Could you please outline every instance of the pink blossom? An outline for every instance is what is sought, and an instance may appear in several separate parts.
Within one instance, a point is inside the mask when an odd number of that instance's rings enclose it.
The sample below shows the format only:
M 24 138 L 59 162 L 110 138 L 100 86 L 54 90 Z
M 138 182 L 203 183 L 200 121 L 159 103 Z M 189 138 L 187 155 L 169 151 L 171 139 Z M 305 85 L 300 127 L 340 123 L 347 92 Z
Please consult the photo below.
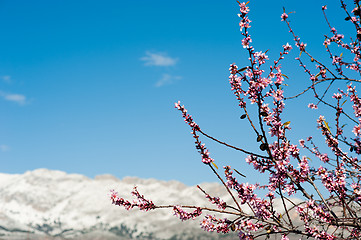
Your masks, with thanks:
M 274 75 L 276 75 L 276 79 L 275 84 L 280 85 L 283 83 L 284 79 L 284 78 L 281 72 L 279 71 Z
M 239 231 L 238 235 L 240 240 L 251 240 L 255 239 L 252 237 L 254 236 L 249 233 L 241 231 Z
M 250 24 L 251 22 L 248 17 L 244 17 L 244 19 L 243 17 L 239 24 L 240 28 L 240 32 L 241 30 L 242 32 L 243 28 L 250 28 Z
M 281 18 L 282 20 L 280 21 L 285 21 L 288 17 L 289 16 L 285 13 L 284 12 L 281 16 Z
M 289 240 L 289 239 L 286 235 L 282 235 L 282 236 L 281 240 Z
M 151 200 L 145 199 L 143 195 L 139 194 L 139 193 L 136 186 L 133 190 L 131 194 L 137 198 L 132 203 L 118 196 L 118 193 L 113 190 L 111 190 L 111 194 L 110 194 L 112 202 L 112 204 L 120 206 L 122 206 L 127 210 L 129 210 L 135 207 L 139 208 L 140 210 L 147 211 L 154 209 L 155 209 L 155 205 L 154 204 Z
M 290 51 L 292 48 L 291 44 L 290 46 L 289 43 L 286 43 L 286 45 L 283 45 L 284 51 Z
M 256 52 L 255 55 L 256 59 L 258 60 L 259 64 L 264 64 L 265 62 L 266 59 L 267 61 L 268 57 L 264 52 L 263 54 L 261 50 L 260 52 Z
M 201 228 L 209 232 L 227 233 L 231 229 L 237 231 L 240 239 L 251 239 L 261 233 L 275 234 L 283 240 L 287 240 L 290 231 L 296 231 L 308 238 L 323 239 L 336 239 L 336 237 L 352 239 L 361 239 L 361 233 L 356 215 L 361 198 L 360 173 L 360 160 L 352 155 L 361 155 L 361 99 L 356 91 L 356 87 L 350 84 L 347 87 L 347 92 L 340 89 L 332 95 L 331 90 L 340 85 L 342 81 L 359 82 L 361 52 L 360 52 L 361 30 L 359 26 L 360 8 L 356 8 L 352 11 L 355 16 L 351 17 L 348 13 L 345 4 L 341 0 L 341 5 L 356 28 L 349 44 L 345 42 L 347 38 L 331 26 L 332 22 L 325 19 L 331 30 L 331 37 L 326 36 L 323 45 L 333 64 L 325 64 L 322 57 L 315 59 L 305 49 L 307 44 L 303 43 L 293 30 L 285 12 L 280 17 L 286 23 L 293 37 L 295 44 L 301 51 L 300 56 L 296 58 L 300 66 L 310 80 L 305 88 L 296 90 L 302 91 L 297 97 L 305 93 L 313 92 L 316 103 L 307 104 L 309 108 L 316 109 L 323 104 L 331 110 L 326 114 L 335 114 L 335 119 L 329 123 L 321 115 L 317 120 L 317 127 L 325 140 L 326 146 L 318 146 L 319 139 L 310 137 L 298 140 L 300 147 L 292 143 L 296 137 L 291 131 L 290 124 L 284 116 L 285 102 L 293 97 L 288 98 L 284 82 L 287 77 L 282 73 L 281 62 L 293 47 L 289 44 L 283 45 L 283 49 L 277 58 L 264 65 L 269 59 L 265 52 L 257 51 L 251 46 L 252 40 L 248 30 L 251 26 L 251 22 L 247 15 L 250 11 L 245 2 L 240 3 L 239 26 L 243 37 L 242 44 L 246 51 L 248 63 L 243 62 L 240 68 L 234 64 L 230 65 L 229 83 L 241 109 L 243 123 L 248 121 L 253 131 L 248 136 L 259 144 L 259 149 L 249 150 L 247 144 L 239 146 L 231 145 L 203 132 L 179 101 L 174 105 L 182 114 L 184 121 L 190 126 L 196 149 L 200 154 L 203 163 L 210 166 L 217 176 L 221 180 L 234 201 L 225 202 L 218 197 L 214 197 L 202 190 L 208 200 L 215 205 L 211 208 L 202 208 L 194 206 L 186 206 L 193 210 L 187 213 L 182 207 L 173 205 L 157 206 L 138 192 L 136 187 L 132 193 L 135 198 L 133 202 L 123 199 L 113 190 L 110 195 L 111 202 L 128 210 L 134 208 L 146 211 L 157 208 L 172 207 L 175 214 L 183 221 L 196 218 L 204 211 L 212 211 L 219 214 L 228 212 L 232 219 L 221 218 L 207 214 L 201 221 Z M 242 182 L 234 176 L 230 166 L 224 166 L 224 179 L 210 163 L 214 161 L 204 143 L 199 140 L 201 135 L 217 142 L 247 154 L 245 161 L 260 173 L 265 173 L 269 179 L 266 184 Z M 350 100 L 345 106 L 352 105 L 353 115 L 349 112 L 344 112 L 340 101 L 343 97 Z M 280 196 L 286 202 L 282 205 L 291 205 L 292 210 L 286 209 L 279 210 L 277 200 Z M 301 52 L 316 68 L 315 74 L 302 61 Z M 331 42 L 346 51 L 344 58 L 330 46 Z M 304 199 L 300 203 L 290 204 L 291 200 L 286 195 Z M 357 137 L 350 138 L 343 134 L 347 131 L 352 131 Z M 355 71 L 356 75 L 346 76 L 349 70 Z M 351 122 L 355 125 L 343 128 L 343 124 Z M 322 8 L 326 17 L 327 6 L 325 4 Z M 350 148 L 350 153 L 344 151 L 343 147 Z M 220 122 L 222 127 L 226 122 Z
M 342 97 L 343 96 L 339 93 L 334 93 L 333 96 L 333 98 L 337 99 L 341 99 Z
M 214 204 L 216 204 L 218 208 L 223 210 L 226 209 L 227 205 L 223 200 L 218 197 L 212 197 L 208 194 L 198 185 L 196 186 L 205 194 L 207 199 Z
M 302 42 L 302 43 L 299 44 L 299 47 L 300 51 L 305 51 L 305 47 L 306 49 L 307 44 L 306 44 Z
M 315 104 L 311 103 L 307 105 L 309 106 L 308 107 L 311 109 L 318 109 L 318 106 Z
M 246 6 L 248 5 L 244 2 L 240 3 L 239 2 L 240 12 L 243 14 L 247 14 L 249 11 L 249 7 Z
M 276 93 L 275 91 L 273 96 L 276 101 L 281 101 L 283 98 L 283 90 L 279 89 L 277 89 Z
M 249 48 L 250 41 L 251 43 L 252 41 L 250 37 L 245 37 L 247 38 L 242 39 L 242 42 L 243 48 Z
M 310 171 L 309 172 L 309 167 L 307 158 L 306 157 L 302 157 L 300 162 L 298 166 L 299 169 L 300 167 L 300 177 L 304 179 L 306 179 L 307 178 Z
M 328 38 L 324 40 L 323 45 L 327 46 L 326 47 L 330 45 L 331 43 L 330 38 L 329 40 Z
M 232 222 L 227 219 L 219 219 L 214 216 L 208 215 L 207 214 L 201 222 L 201 228 L 205 230 L 206 231 L 211 232 L 215 231 L 219 233 L 227 233 L 230 231 L 229 227 L 231 223 Z
M 361 134 L 361 125 L 360 124 L 355 126 L 354 126 L 352 131 L 356 136 L 360 136 Z
M 198 131 L 200 131 L 200 129 L 198 125 L 194 122 L 192 116 L 188 114 L 187 113 L 187 109 L 186 111 L 185 107 L 180 105 L 180 101 L 176 102 L 174 107 L 181 111 L 185 122 L 192 128 L 192 132 L 191 133 L 196 140 L 195 142 L 196 144 L 196 148 L 201 155 L 202 157 L 202 162 L 206 164 L 209 164 L 214 161 L 209 155 L 209 151 L 208 150 L 205 146 L 205 144 L 202 144 L 200 140 L 199 142 L 199 137 L 197 134 Z
M 189 220 L 190 219 L 194 219 L 202 214 L 202 210 L 198 207 L 193 212 L 189 213 L 185 211 L 179 206 L 175 206 L 173 207 L 174 215 L 178 217 L 183 221 Z

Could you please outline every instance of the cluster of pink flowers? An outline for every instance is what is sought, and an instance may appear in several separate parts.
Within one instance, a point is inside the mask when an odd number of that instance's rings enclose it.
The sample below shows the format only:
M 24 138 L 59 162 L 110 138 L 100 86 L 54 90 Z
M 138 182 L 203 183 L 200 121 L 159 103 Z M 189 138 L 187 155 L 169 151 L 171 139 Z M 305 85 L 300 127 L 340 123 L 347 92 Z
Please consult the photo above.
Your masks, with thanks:
M 212 203 L 216 205 L 217 205 L 218 208 L 223 210 L 226 209 L 227 205 L 227 203 L 223 201 L 223 200 L 218 197 L 213 197 L 208 194 L 198 185 L 197 184 L 198 189 L 199 189 L 204 193 L 206 198 Z
M 326 207 L 316 203 L 314 200 L 310 200 L 304 205 L 306 206 L 300 206 L 295 209 L 299 212 L 301 218 L 305 223 L 307 225 L 309 224 L 311 220 L 315 218 L 324 222 L 331 222 L 335 219 L 334 218 L 331 214 L 327 212 Z
M 337 146 L 339 146 L 339 142 L 338 139 L 335 138 L 330 131 L 330 128 L 329 128 L 324 116 L 320 115 L 318 119 L 317 120 L 318 126 L 317 126 L 325 137 L 326 142 L 328 146 L 337 156 L 341 156 L 341 149 Z
M 179 100 L 176 104 L 175 102 L 175 108 L 176 108 L 182 112 L 182 115 L 186 123 L 192 128 L 192 132 L 191 132 L 196 141 L 195 140 L 196 147 L 201 155 L 202 157 L 202 162 L 206 164 L 209 164 L 214 161 L 209 155 L 209 151 L 208 150 L 205 146 L 205 144 L 202 144 L 200 140 L 199 142 L 199 135 L 196 133 L 201 130 L 200 129 L 198 125 L 194 122 L 192 116 L 188 114 L 187 115 L 187 110 L 182 105 L 181 107 L 180 102 Z
M 191 130 L 197 131 L 201 130 L 200 129 L 198 125 L 199 124 L 196 124 L 193 120 L 192 116 L 188 114 L 187 115 L 187 111 L 184 107 L 184 105 L 182 106 L 181 107 L 180 102 L 179 100 L 176 104 L 175 102 L 175 108 L 176 108 L 182 112 L 182 117 L 183 115 L 184 121 L 193 129 Z
M 213 209 L 190 206 L 185 206 L 195 210 L 189 213 L 183 210 L 180 206 L 170 205 L 162 207 L 172 207 L 174 212 L 182 221 L 195 218 L 201 215 L 203 210 L 230 214 L 225 219 L 207 214 L 201 222 L 201 228 L 209 232 L 227 233 L 231 230 L 238 231 L 239 239 L 251 239 L 259 232 L 258 236 L 276 234 L 283 240 L 288 240 L 287 234 L 294 233 L 317 239 L 337 239 L 342 238 L 357 239 L 361 237 L 361 221 L 359 217 L 361 198 L 361 166 L 357 157 L 351 154 L 361 154 L 361 101 L 353 84 L 348 84 L 346 92 L 339 90 L 331 96 L 328 92 L 335 80 L 361 82 L 344 75 L 351 70 L 361 74 L 361 32 L 360 21 L 361 11 L 358 0 L 350 15 L 343 0 L 339 0 L 347 15 L 345 20 L 351 22 L 356 28 L 356 39 L 352 38 L 350 44 L 345 43 L 346 37 L 331 26 L 326 16 L 326 6 L 321 6 L 332 35 L 326 36 L 323 43 L 332 62 L 328 65 L 323 64 L 308 52 L 307 45 L 296 34 L 291 27 L 288 14 L 284 11 L 280 20 L 286 23 L 300 54 L 296 59 L 310 80 L 310 86 L 294 98 L 300 96 L 309 90 L 314 92 L 315 102 L 308 104 L 309 109 L 317 109 L 321 103 L 335 111 L 335 117 L 333 121 L 336 131 L 331 128 L 322 114 L 317 120 L 317 127 L 325 139 L 327 151 L 317 145 L 311 137 L 299 140 L 299 147 L 291 142 L 288 136 L 291 129 L 291 122 L 282 118 L 285 107 L 285 101 L 294 97 L 285 97 L 285 82 L 288 78 L 282 71 L 280 63 L 293 47 L 289 43 L 285 44 L 277 59 L 270 63 L 266 52 L 255 51 L 250 33 L 251 21 L 248 16 L 249 10 L 248 3 L 239 3 L 240 11 L 238 15 L 241 19 L 239 23 L 240 30 L 243 37 L 241 43 L 248 55 L 249 64 L 240 68 L 235 64 L 230 65 L 229 83 L 241 109 L 244 113 L 240 118 L 249 121 L 262 154 L 241 149 L 209 136 L 203 132 L 179 101 L 174 106 L 181 112 L 184 120 L 191 128 L 196 148 L 202 157 L 202 162 L 209 166 L 221 181 L 232 198 L 236 206 L 228 204 L 218 197 L 213 197 L 198 186 L 208 200 L 218 207 Z M 230 166 L 224 166 L 225 181 L 211 165 L 214 161 L 209 155 L 209 151 L 200 140 L 200 134 L 226 146 L 247 154 L 245 161 L 262 174 L 267 173 L 269 177 L 267 185 L 239 183 L 234 176 Z M 147 211 L 159 207 L 143 197 L 136 189 L 132 192 L 136 199 L 132 203 L 118 196 L 116 192 L 111 193 L 112 204 L 123 206 L 128 210 L 134 207 Z M 352 130 L 356 138 L 347 138 L 344 134 L 348 129 L 341 125 L 344 118 L 355 124 Z M 345 105 L 353 108 L 355 119 L 342 108 L 346 101 L 342 102 L 345 98 L 352 102 Z M 336 45 L 347 51 L 347 55 L 335 54 L 330 45 Z M 317 67 L 312 71 L 304 62 L 302 55 Z M 281 198 L 283 211 L 275 208 L 276 197 Z M 294 203 L 289 196 L 303 197 L 302 203 Z M 296 214 L 303 224 L 296 226 L 293 220 Z M 258 190 L 265 191 L 265 199 L 257 196 Z M 322 90 L 319 83 L 330 82 L 329 86 Z M 318 161 L 312 161 L 310 157 L 300 155 L 302 150 Z M 249 208 L 252 213 L 246 214 L 243 207 Z M 270 65 L 268 70 L 264 71 L 266 62 Z M 345 146 L 351 150 L 348 152 L 343 150 Z M 318 162 L 326 166 L 318 167 Z M 346 60 L 352 55 L 352 60 Z M 320 87 L 323 92 L 319 92 Z
M 361 100 L 358 96 L 355 86 L 352 86 L 351 84 L 347 86 L 348 97 L 349 96 L 351 101 L 353 102 L 353 106 L 352 106 L 354 110 L 354 113 L 356 117 L 361 117 Z
M 304 156 L 303 156 L 300 161 L 298 165 L 299 170 L 300 168 L 299 174 L 296 175 L 299 180 L 299 182 L 303 182 L 306 181 L 307 177 L 308 177 L 310 172 L 309 163 L 306 157 Z
M 353 190 L 353 192 L 355 195 L 358 201 L 359 200 L 360 202 L 361 198 L 361 187 L 359 183 L 353 183 L 350 185 Z
M 200 207 L 197 207 L 193 212 L 189 213 L 185 211 L 179 206 L 175 206 L 173 207 L 174 215 L 178 217 L 183 221 L 191 219 L 194 219 L 202 214 L 202 211 Z
M 252 235 L 249 233 L 254 232 L 255 232 L 264 227 L 262 224 L 258 223 L 254 223 L 254 221 L 252 220 L 243 220 L 238 226 L 238 227 L 240 230 L 240 231 L 239 235 L 240 239 L 253 239 Z
M 228 233 L 230 230 L 232 222 L 225 218 L 226 219 L 220 219 L 210 215 L 206 215 L 201 222 L 201 228 L 205 230 L 206 231 L 212 232 L 216 231 L 218 233 Z M 235 231 L 236 229 L 236 228 L 234 224 L 233 225 Z
M 239 106 L 243 108 L 246 107 L 246 102 L 245 102 L 243 97 L 241 96 L 245 95 L 245 93 L 242 88 L 242 78 L 245 78 L 237 76 L 238 70 L 238 69 L 237 65 L 233 64 L 232 63 L 229 69 L 229 70 L 231 73 L 230 78 L 229 76 L 229 81 L 231 85 L 231 90 L 233 91 L 239 102 Z
M 315 104 L 311 103 L 307 106 L 311 109 L 318 109 L 318 106 Z
M 329 234 L 325 231 L 323 230 L 319 230 L 319 228 L 315 226 L 311 227 L 305 226 L 305 228 L 306 232 L 312 235 L 315 239 L 326 240 L 333 240 L 337 239 L 336 237 L 331 234 Z
M 266 61 L 264 60 L 268 60 L 268 55 L 267 57 L 266 53 L 264 53 L 261 51 L 259 52 L 255 52 L 255 56 L 254 54 L 256 61 L 258 61 L 259 65 L 265 64 Z
M 245 232 L 240 230 L 238 234 L 240 240 L 252 240 L 254 239 L 253 235 L 248 232 Z
M 316 204 L 314 200 L 310 200 L 303 206 L 297 207 L 296 210 L 298 211 L 300 218 L 304 221 L 305 225 L 305 231 L 317 239 L 323 239 L 332 240 L 337 238 L 331 234 L 327 233 L 326 231 L 321 229 L 317 226 L 311 226 L 311 222 L 315 219 L 321 222 L 326 223 L 330 223 L 335 220 L 334 219 L 334 213 L 332 214 L 328 213 L 325 207 L 319 204 Z
M 255 214 L 255 216 L 259 217 L 261 219 L 269 219 L 272 215 L 269 201 L 259 198 L 254 192 L 258 186 L 259 185 L 255 185 L 246 183 L 238 183 L 238 182 L 234 176 L 233 178 L 233 172 L 228 165 L 224 167 L 225 171 L 225 175 L 227 180 L 227 186 L 230 188 L 235 190 L 238 194 L 238 196 L 242 205 L 247 203 L 249 207 L 251 207 Z
M 242 15 L 246 15 L 249 11 L 249 6 L 248 8 L 247 3 L 243 2 L 241 3 L 239 3 L 240 11 Z
M 135 207 L 139 208 L 141 210 L 148 211 L 156 208 L 154 204 L 151 200 L 145 199 L 143 195 L 142 195 L 138 192 L 137 187 L 134 187 L 132 193 L 136 198 L 132 203 L 118 196 L 118 193 L 113 190 L 111 190 L 110 198 L 112 202 L 112 204 L 120 206 L 122 206 L 127 210 L 129 210 Z
M 333 60 L 332 63 L 336 68 L 336 71 L 341 75 L 343 74 L 343 70 L 341 68 L 342 65 L 344 65 L 348 68 L 356 72 L 360 72 L 360 66 L 361 62 L 357 61 L 360 59 L 360 48 L 356 41 L 354 41 L 349 44 L 343 43 L 344 35 L 342 34 L 338 34 L 336 28 L 332 27 L 326 18 L 327 23 L 328 22 L 332 36 L 325 39 L 324 44 L 328 53 Z M 358 7 L 355 7 L 351 12 L 356 16 L 351 16 L 348 12 L 345 4 L 341 1 L 341 5 L 349 16 L 344 19 L 346 20 L 350 20 L 355 26 L 357 30 L 357 40 L 361 40 L 361 30 L 359 25 L 360 17 L 360 11 Z M 354 55 L 353 62 L 348 62 L 344 61 L 342 57 L 333 54 L 329 48 L 329 46 L 332 42 L 336 43 L 340 47 L 348 51 Z M 326 8 L 321 8 L 324 12 L 325 18 L 326 16 L 325 12 Z
M 336 172 L 334 173 L 321 166 L 316 173 L 320 176 L 323 184 L 331 193 L 335 192 L 339 195 L 344 196 L 345 192 L 345 188 L 346 184 L 345 180 L 346 178 L 345 171 L 344 167 L 334 171 Z
M 242 18 L 242 19 L 239 24 L 240 28 L 240 31 L 242 31 L 245 27 L 246 29 L 251 27 L 250 26 L 251 21 L 247 18 L 249 17 L 246 17 Z M 241 16 L 240 14 L 239 16 Z
M 281 15 L 281 19 L 283 19 L 280 21 L 284 21 L 288 18 L 288 14 L 284 13 Z
M 112 202 L 112 204 L 120 206 L 122 206 L 127 210 L 131 209 L 135 206 L 127 200 L 124 199 L 118 196 L 118 194 L 115 190 L 111 190 L 110 198 Z
M 312 141 L 312 137 L 308 137 L 307 140 L 309 142 L 313 145 L 313 147 L 312 149 L 305 144 L 305 140 L 302 139 L 300 140 L 299 141 L 301 147 L 308 150 L 318 158 L 324 163 L 326 163 L 330 160 L 327 153 L 321 153 Z

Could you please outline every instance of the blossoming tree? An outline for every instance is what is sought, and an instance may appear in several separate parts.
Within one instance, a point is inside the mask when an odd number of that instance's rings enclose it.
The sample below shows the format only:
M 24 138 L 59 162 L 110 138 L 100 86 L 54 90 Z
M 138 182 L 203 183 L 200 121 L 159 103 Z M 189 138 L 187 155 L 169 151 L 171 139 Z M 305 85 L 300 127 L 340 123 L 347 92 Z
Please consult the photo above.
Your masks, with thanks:
M 147 211 L 159 208 L 171 208 L 181 220 L 195 219 L 206 212 L 200 225 L 204 230 L 225 233 L 237 231 L 240 239 L 253 239 L 257 237 L 275 235 L 287 240 L 291 234 L 302 238 L 331 239 L 361 239 L 361 165 L 357 157 L 361 152 L 361 100 L 357 93 L 356 85 L 360 81 L 361 52 L 360 48 L 361 38 L 361 9 L 358 0 L 354 0 L 350 8 L 341 0 L 341 6 L 346 15 L 345 24 L 352 24 L 355 30 L 354 35 L 348 40 L 333 27 L 327 17 L 327 6 L 321 6 L 331 34 L 325 35 L 324 46 L 332 62 L 326 64 L 311 54 L 293 29 L 284 10 L 281 19 L 287 26 L 294 39 L 294 44 L 300 53 L 296 60 L 308 76 L 309 87 L 295 96 L 286 98 L 283 87 L 286 75 L 282 73 L 280 64 L 293 48 L 289 43 L 285 44 L 277 59 L 270 63 L 266 52 L 258 51 L 251 45 L 252 39 L 249 30 L 251 22 L 248 16 L 250 10 L 248 4 L 238 2 L 240 9 L 240 28 L 243 37 L 242 44 L 249 57 L 249 65 L 239 67 L 233 63 L 229 68 L 230 74 L 229 83 L 243 113 L 240 118 L 248 121 L 261 150 L 257 152 L 249 151 L 245 148 L 231 145 L 209 135 L 195 122 L 184 106 L 177 102 L 175 106 L 191 129 L 196 148 L 200 154 L 202 161 L 219 179 L 231 197 L 232 202 L 225 202 L 217 196 L 211 196 L 199 186 L 200 190 L 215 207 L 211 208 L 196 206 L 158 205 L 147 199 L 134 188 L 135 201 L 130 202 L 112 191 L 111 198 L 112 203 L 129 209 L 136 208 Z M 328 122 L 322 114 L 317 120 L 317 128 L 324 138 L 327 146 L 326 151 L 321 151 L 311 137 L 293 144 L 289 137 L 291 130 L 289 121 L 284 121 L 282 117 L 288 100 L 302 95 L 308 91 L 313 92 L 314 100 L 307 106 L 312 109 L 317 109 L 319 105 L 325 105 L 334 115 L 334 119 Z M 201 141 L 201 137 L 208 138 L 222 145 L 247 154 L 245 161 L 270 180 L 267 185 L 242 183 L 238 181 L 234 173 L 241 174 L 230 166 L 224 166 L 224 175 L 220 174 L 207 148 Z M 340 88 L 331 94 L 330 91 L 336 82 L 345 82 L 344 89 Z M 260 189 L 266 190 L 266 194 L 260 198 L 255 192 Z M 337 46 L 345 51 L 344 55 L 334 50 L 333 45 Z M 275 207 L 276 198 L 281 201 L 282 209 Z M 315 65 L 315 70 L 307 67 L 305 61 Z M 224 214 L 225 218 L 215 217 L 212 213 Z M 296 202 L 291 197 L 297 195 L 300 200 Z M 353 125 L 348 130 L 344 124 Z M 301 148 L 306 155 L 300 153 Z

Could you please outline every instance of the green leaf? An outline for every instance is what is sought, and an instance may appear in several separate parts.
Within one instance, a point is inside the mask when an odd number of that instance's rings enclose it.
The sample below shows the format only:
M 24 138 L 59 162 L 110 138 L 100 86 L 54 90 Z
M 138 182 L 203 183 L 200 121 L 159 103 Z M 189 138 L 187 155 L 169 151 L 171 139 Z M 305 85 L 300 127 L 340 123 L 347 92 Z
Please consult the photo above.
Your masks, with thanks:
M 330 129 L 330 128 L 327 122 L 324 120 L 324 123 L 328 131 L 331 132 Z
M 247 66 L 245 67 L 244 67 L 238 70 L 238 72 L 241 72 L 247 69 L 249 67 Z
M 281 126 L 288 126 L 290 123 L 290 121 L 288 121 L 286 122 Z
M 288 79 L 290 78 L 286 75 L 284 74 L 283 74 L 281 75 L 285 77 Z
M 316 74 L 315 77 L 316 78 L 320 76 L 321 74 L 321 72 L 320 72 Z
M 217 170 L 218 168 L 218 167 L 213 161 L 212 163 L 216 168 Z

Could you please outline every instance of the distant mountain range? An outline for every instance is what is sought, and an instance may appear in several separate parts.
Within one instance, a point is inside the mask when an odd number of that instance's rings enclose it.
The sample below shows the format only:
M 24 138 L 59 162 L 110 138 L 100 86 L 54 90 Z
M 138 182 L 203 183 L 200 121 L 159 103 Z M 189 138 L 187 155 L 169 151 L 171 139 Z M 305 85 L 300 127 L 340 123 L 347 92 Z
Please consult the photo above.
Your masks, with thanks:
M 136 184 L 139 191 L 156 204 L 197 204 L 203 206 L 212 206 L 196 186 L 190 187 L 176 181 L 161 181 L 153 179 L 141 179 L 134 177 L 127 177 L 121 180 L 109 175 L 98 176 L 93 179 L 77 174 L 68 174 L 64 172 L 45 169 L 39 169 L 21 174 L 0 174 L 0 239 L 99 239 L 106 240 L 125 239 L 170 239 L 174 240 L 209 239 L 237 239 L 236 235 L 224 235 L 205 232 L 198 226 L 202 218 L 183 222 L 174 216 L 171 209 L 164 209 L 147 212 L 142 212 L 136 209 L 127 211 L 121 207 L 112 205 L 109 196 L 109 189 L 115 189 L 122 196 L 132 200 L 130 193 Z M 200 185 L 207 191 L 215 196 L 224 196 L 225 201 L 230 200 L 222 186 L 216 183 L 205 183 Z

